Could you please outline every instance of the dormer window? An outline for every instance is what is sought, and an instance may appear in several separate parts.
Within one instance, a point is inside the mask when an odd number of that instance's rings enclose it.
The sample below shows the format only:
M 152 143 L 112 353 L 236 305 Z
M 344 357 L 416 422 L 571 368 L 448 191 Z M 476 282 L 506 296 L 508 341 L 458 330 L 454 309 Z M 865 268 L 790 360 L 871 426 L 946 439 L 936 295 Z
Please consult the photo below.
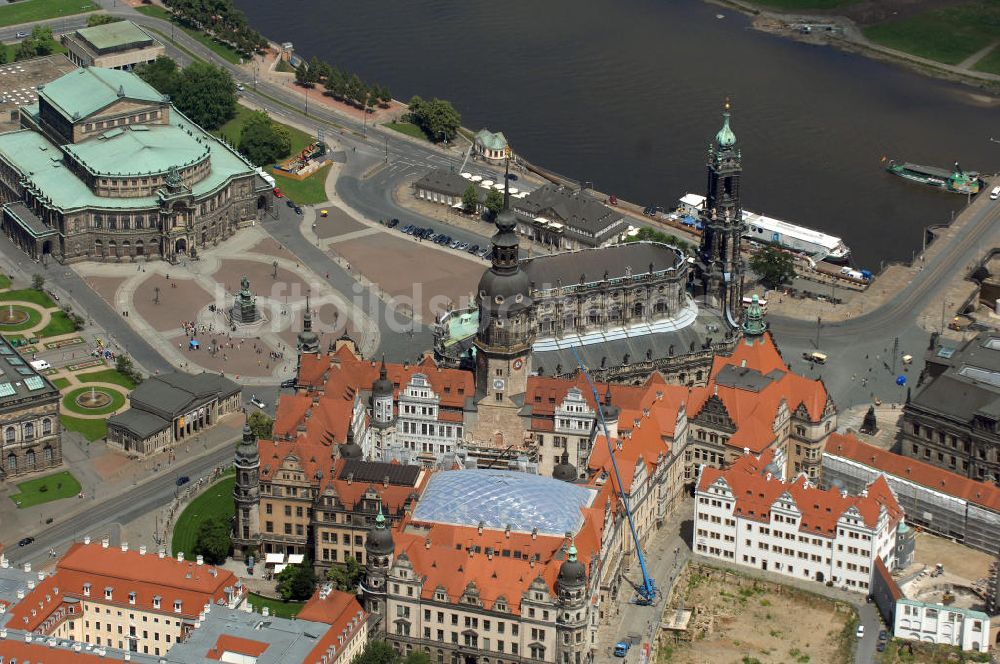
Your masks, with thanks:
M 175 600 L 174 603 L 174 612 L 176 613 L 180 613 L 181 611 L 182 605 L 182 601 L 180 600 Z
M 160 609 L 161 607 L 161 597 L 157 595 L 153 597 L 153 608 L 156 609 Z
M 84 583 L 83 588 L 83 594 L 85 597 L 89 597 L 91 593 L 91 584 L 89 583 Z
M 105 590 L 105 599 L 110 600 L 112 599 L 113 592 L 113 588 L 111 587 L 106 587 Z
M 130 605 L 135 605 L 136 603 L 136 592 L 132 590 L 129 594 L 128 599 Z

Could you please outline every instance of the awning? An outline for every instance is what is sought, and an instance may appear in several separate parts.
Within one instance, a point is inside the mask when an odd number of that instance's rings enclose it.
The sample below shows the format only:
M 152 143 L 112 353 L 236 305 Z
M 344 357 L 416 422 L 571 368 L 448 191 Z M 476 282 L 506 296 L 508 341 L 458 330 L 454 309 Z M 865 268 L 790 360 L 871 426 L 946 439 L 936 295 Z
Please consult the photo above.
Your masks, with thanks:
M 189 344 L 191 348 L 197 348 L 201 345 L 200 344 L 197 340 L 191 339 L 193 340 L 190 340 Z
M 279 565 L 275 565 L 273 573 L 276 575 L 280 574 L 287 566 L 286 564 L 277 564 Z
M 303 563 L 304 559 L 304 554 L 288 554 L 288 564 L 299 564 Z
M 279 564 L 284 562 L 284 554 L 280 553 L 265 553 L 265 564 Z

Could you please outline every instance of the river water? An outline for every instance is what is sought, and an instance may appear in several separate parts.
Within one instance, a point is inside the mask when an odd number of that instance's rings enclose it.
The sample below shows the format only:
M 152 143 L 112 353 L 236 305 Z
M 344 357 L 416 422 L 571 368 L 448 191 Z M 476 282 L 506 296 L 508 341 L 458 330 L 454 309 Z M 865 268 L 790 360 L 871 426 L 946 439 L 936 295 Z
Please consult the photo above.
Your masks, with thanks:
M 504 131 L 515 151 L 540 165 L 638 203 L 670 206 L 686 191 L 704 193 L 706 146 L 720 125 L 720 110 L 727 95 L 734 101 L 733 126 L 744 152 L 744 208 L 839 235 L 853 248 L 856 266 L 877 270 L 881 260 L 908 260 L 920 244 L 923 225 L 946 222 L 966 204 L 963 197 L 920 187 L 882 172 L 880 156 L 946 167 L 958 159 L 964 167 L 990 173 L 1000 171 L 1000 131 L 997 107 L 975 100 L 967 89 L 828 47 L 811 46 L 752 30 L 748 17 L 696 0 L 546 0 L 541 2 L 478 0 L 387 0 L 379 2 L 344 2 L 340 0 L 236 0 L 255 26 L 275 42 L 291 41 L 303 57 L 317 56 L 366 79 L 387 84 L 397 99 L 418 95 L 451 99 L 469 127 Z

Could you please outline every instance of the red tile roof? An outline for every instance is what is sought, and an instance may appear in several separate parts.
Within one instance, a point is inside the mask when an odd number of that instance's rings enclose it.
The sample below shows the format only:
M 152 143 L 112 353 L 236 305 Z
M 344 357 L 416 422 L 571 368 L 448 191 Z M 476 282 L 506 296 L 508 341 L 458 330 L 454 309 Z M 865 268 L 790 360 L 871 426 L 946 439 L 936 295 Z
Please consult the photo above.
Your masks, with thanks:
M 834 535 L 839 518 L 851 508 L 855 508 L 868 528 L 875 528 L 883 507 L 892 521 L 902 520 L 902 510 L 884 479 L 880 477 L 869 485 L 866 496 L 845 496 L 834 488 L 823 490 L 809 483 L 802 475 L 791 482 L 783 482 L 767 473 L 766 466 L 774 460 L 774 450 L 768 450 L 760 457 L 750 454 L 742 455 L 726 471 L 704 466 L 698 485 L 699 491 L 707 491 L 710 486 L 720 479 L 727 485 L 735 500 L 733 513 L 743 517 L 763 521 L 770 521 L 770 510 L 778 498 L 787 492 L 802 515 L 799 527 L 799 531 L 828 536 Z
M 304 661 L 307 663 L 318 662 L 331 647 L 335 649 L 335 654 L 340 653 L 346 646 L 362 629 L 367 616 L 355 596 L 338 590 L 331 590 L 325 597 L 321 597 L 321 592 L 317 591 L 297 615 L 297 619 L 325 623 L 331 626 L 314 647 Z
M 238 637 L 225 634 L 221 634 L 218 638 L 214 647 L 206 654 L 206 658 L 214 660 L 219 660 L 225 652 L 231 652 L 252 657 L 257 657 L 264 653 L 269 646 L 268 643 Z
M 227 587 L 236 592 L 238 580 L 230 571 L 208 565 L 198 565 L 193 561 L 180 562 L 170 557 L 160 558 L 154 554 L 141 554 L 135 550 L 125 552 L 118 548 L 105 548 L 100 544 L 74 543 L 57 565 L 55 573 L 45 578 L 28 596 L 13 607 L 10 627 L 33 631 L 59 609 L 65 597 L 83 598 L 84 584 L 90 584 L 90 601 L 126 607 L 133 606 L 145 611 L 158 611 L 191 619 L 198 616 L 205 604 L 229 599 L 224 591 Z M 113 589 L 111 601 L 104 598 L 107 586 Z M 180 614 L 173 611 L 176 599 L 182 602 Z M 161 599 L 160 609 L 154 609 L 153 600 L 158 595 Z M 135 605 L 129 602 L 130 592 L 136 592 Z
M 825 453 L 847 458 L 879 471 L 967 501 L 994 511 L 1000 512 L 1000 487 L 974 480 L 918 460 L 896 454 L 863 442 L 852 435 L 832 434 L 827 443 Z
M 111 661 L 123 661 L 117 656 L 106 657 L 86 651 L 76 652 L 66 647 L 54 648 L 50 647 L 44 642 L 36 640 L 31 643 L 10 638 L 0 641 L 0 654 L 6 657 L 5 661 L 44 664 L 96 664 Z

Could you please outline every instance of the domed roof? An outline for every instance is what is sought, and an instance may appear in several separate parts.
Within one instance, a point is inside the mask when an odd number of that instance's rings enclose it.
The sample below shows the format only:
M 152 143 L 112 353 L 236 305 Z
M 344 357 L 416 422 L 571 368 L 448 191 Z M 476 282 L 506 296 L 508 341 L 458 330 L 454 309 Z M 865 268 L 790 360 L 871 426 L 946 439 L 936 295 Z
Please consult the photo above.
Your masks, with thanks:
M 248 423 L 245 423 L 243 430 L 243 437 L 236 450 L 236 464 L 245 466 L 252 465 L 259 462 L 259 455 L 256 437 L 250 428 Z
M 379 378 L 373 383 L 372 390 L 373 396 L 381 396 L 392 395 L 393 391 L 393 384 L 387 379 L 387 375 L 384 356 L 383 355 L 379 373 Z
M 386 525 L 386 520 L 383 514 L 380 505 L 378 514 L 375 521 L 375 525 L 373 529 L 369 530 L 365 544 L 366 552 L 385 555 L 394 552 L 394 543 L 391 532 Z
M 560 567 L 557 582 L 561 587 L 569 587 L 586 585 L 586 569 L 584 565 L 577 560 L 577 552 L 575 544 L 571 544 L 568 553 L 568 558 Z
M 569 455 L 564 450 L 560 463 L 555 466 L 553 470 L 553 478 L 559 480 L 567 482 L 575 482 L 578 478 L 578 473 L 576 467 L 569 462 Z
M 348 429 L 346 442 L 340 446 L 340 454 L 342 458 L 349 459 L 361 459 L 363 456 L 363 449 L 354 440 L 354 436 L 353 427 L 349 426 Z
M 511 273 L 499 273 L 492 269 L 488 269 L 481 278 L 478 289 L 483 301 L 485 308 L 501 310 L 508 313 L 528 307 L 531 303 L 530 290 L 530 279 L 524 271 L 518 270 Z M 521 300 L 517 301 L 516 295 L 522 295 Z M 498 296 L 501 300 L 497 300 Z
M 723 126 L 716 135 L 716 143 L 721 147 L 730 147 L 735 145 L 737 139 L 730 126 L 730 114 L 729 110 L 730 106 L 727 100 L 724 115 L 723 113 L 724 122 Z

